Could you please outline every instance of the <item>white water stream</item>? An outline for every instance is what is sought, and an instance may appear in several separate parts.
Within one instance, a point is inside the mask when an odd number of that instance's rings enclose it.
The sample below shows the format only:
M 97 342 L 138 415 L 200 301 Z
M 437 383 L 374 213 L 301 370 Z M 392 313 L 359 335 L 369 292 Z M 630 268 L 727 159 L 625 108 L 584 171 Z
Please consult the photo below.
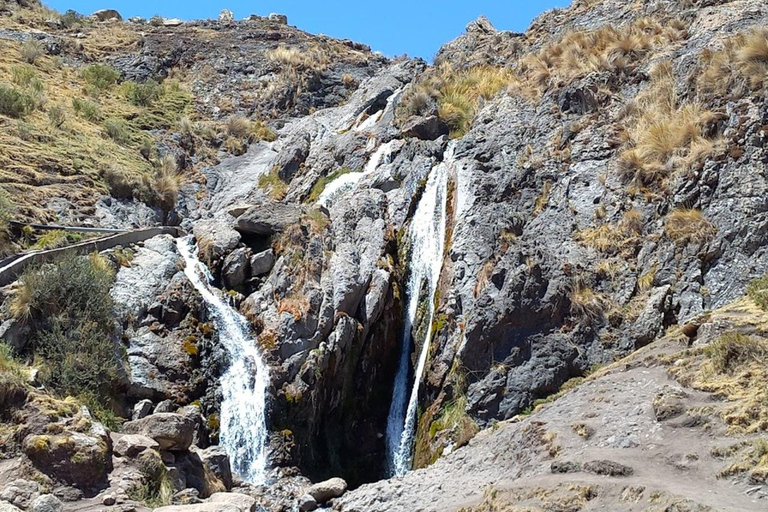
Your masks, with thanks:
M 190 237 L 178 240 L 178 249 L 186 263 L 185 274 L 206 302 L 221 342 L 229 354 L 231 364 L 220 380 L 223 397 L 220 418 L 220 443 L 230 457 L 233 471 L 246 481 L 253 484 L 265 483 L 267 462 L 266 453 L 267 434 L 266 421 L 266 390 L 270 383 L 268 369 L 258 350 L 247 320 L 226 302 L 220 292 L 210 285 L 212 278 L 208 268 L 196 258 L 197 250 Z
M 409 277 L 406 290 L 407 306 L 405 313 L 402 347 L 388 419 L 387 432 L 388 461 L 391 475 L 401 476 L 411 469 L 418 400 L 418 393 L 429 350 L 434 312 L 434 298 L 443 263 L 446 229 L 447 186 L 453 147 L 448 148 L 445 161 L 432 169 L 408 231 L 410 246 Z M 413 330 L 420 304 L 421 290 L 426 285 L 427 314 L 426 319 L 427 331 L 413 376 L 412 387 L 408 396 L 411 350 L 414 345 Z

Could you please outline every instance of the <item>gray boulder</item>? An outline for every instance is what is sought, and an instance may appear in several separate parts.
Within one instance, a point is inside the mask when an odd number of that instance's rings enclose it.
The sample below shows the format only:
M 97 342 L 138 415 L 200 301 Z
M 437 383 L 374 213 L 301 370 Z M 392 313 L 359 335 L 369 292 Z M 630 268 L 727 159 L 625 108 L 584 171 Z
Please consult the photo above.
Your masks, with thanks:
M 113 9 L 104 9 L 94 12 L 91 17 L 101 22 L 104 22 L 113 20 L 122 21 L 122 17 L 119 12 Z
M 307 490 L 307 494 L 313 497 L 318 504 L 324 504 L 334 498 L 342 496 L 347 489 L 347 482 L 341 478 L 332 478 L 328 480 L 314 484 Z
M 250 260 L 250 268 L 252 276 L 259 276 L 267 274 L 271 271 L 275 263 L 275 256 L 273 248 L 253 255 Z
M 235 229 L 240 232 L 265 236 L 269 236 L 283 231 L 289 226 L 299 222 L 304 210 L 300 206 L 280 203 L 275 201 L 268 200 L 257 205 L 253 206 L 237 219 Z
M 204 220 L 195 223 L 193 230 L 194 235 L 198 245 L 198 251 L 200 259 L 209 266 L 214 262 L 222 258 L 236 247 L 240 241 L 240 234 L 229 225 L 223 222 L 216 220 Z
M 153 404 L 151 400 L 145 399 L 140 401 L 134 406 L 131 419 L 136 420 L 142 419 L 152 413 L 153 408 Z
M 224 10 L 221 10 L 218 17 L 218 21 L 221 23 L 230 23 L 234 22 L 234 13 L 230 10 L 226 9 L 222 9 Z
M 21 512 L 23 511 L 19 508 L 10 503 L 6 502 L 0 502 L 0 512 Z
M 253 498 L 244 494 L 236 493 L 227 493 L 219 492 L 211 495 L 208 500 L 209 503 L 214 503 L 229 506 L 235 506 L 243 512 L 254 512 L 256 509 L 256 500 Z
M 154 409 L 153 414 L 164 413 L 168 413 L 175 412 L 176 407 L 173 401 L 167 399 L 163 400 L 157 404 Z
M 212 446 L 200 452 L 200 456 L 205 465 L 224 483 L 226 489 L 229 490 L 233 487 L 233 479 L 229 457 L 225 450 L 219 446 Z
M 25 509 L 29 507 L 34 499 L 39 495 L 40 490 L 40 486 L 37 482 L 20 479 L 17 479 L 6 485 L 0 492 L 0 507 L 3 501 L 7 502 L 13 506 Z M 10 510 L 6 512 L 14 512 Z M 0 512 L 3 512 L 1 508 Z
M 316 510 L 318 506 L 317 502 L 313 496 L 309 494 L 304 494 L 299 500 L 299 510 L 302 512 L 310 512 Z
M 28 512 L 62 512 L 64 508 L 63 503 L 55 496 L 51 494 L 45 494 L 39 496 L 33 500 Z
M 0 341 L 17 351 L 21 351 L 25 349 L 29 342 L 30 328 L 29 326 L 15 319 L 10 319 L 0 324 Z
M 161 446 L 154 440 L 146 436 L 137 434 L 122 434 L 112 433 L 113 447 L 113 453 L 118 456 L 133 458 L 137 456 L 148 449 L 159 450 Z
M 222 268 L 222 276 L 225 286 L 230 289 L 239 287 L 247 280 L 250 274 L 250 249 L 242 247 L 231 252 L 224 260 Z
M 123 427 L 123 432 L 130 434 L 140 434 L 151 438 L 159 444 L 161 450 L 176 451 L 188 450 L 192 444 L 195 428 L 195 423 L 191 418 L 175 413 L 158 413 L 139 420 L 127 422 Z

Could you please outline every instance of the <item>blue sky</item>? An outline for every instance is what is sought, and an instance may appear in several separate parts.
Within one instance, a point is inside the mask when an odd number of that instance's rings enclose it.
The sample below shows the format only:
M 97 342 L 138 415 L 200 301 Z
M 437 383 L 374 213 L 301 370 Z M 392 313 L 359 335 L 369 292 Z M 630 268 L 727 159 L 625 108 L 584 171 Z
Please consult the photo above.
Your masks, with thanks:
M 268 15 L 271 11 L 286 14 L 290 24 L 312 33 L 321 33 L 340 38 L 346 38 L 365 43 L 389 56 L 406 54 L 431 60 L 439 47 L 462 33 L 467 23 L 482 14 L 486 15 L 498 29 L 524 31 L 536 15 L 551 8 L 567 6 L 571 0 L 387 0 L 380 2 L 365 0 L 258 0 L 254 2 L 239 0 L 197 1 L 163 0 L 47 0 L 49 6 L 61 12 L 71 8 L 85 15 L 102 8 L 116 8 L 124 17 L 137 16 L 148 18 L 156 14 L 187 19 L 216 18 L 220 10 L 226 8 L 232 10 L 238 20 L 251 14 Z

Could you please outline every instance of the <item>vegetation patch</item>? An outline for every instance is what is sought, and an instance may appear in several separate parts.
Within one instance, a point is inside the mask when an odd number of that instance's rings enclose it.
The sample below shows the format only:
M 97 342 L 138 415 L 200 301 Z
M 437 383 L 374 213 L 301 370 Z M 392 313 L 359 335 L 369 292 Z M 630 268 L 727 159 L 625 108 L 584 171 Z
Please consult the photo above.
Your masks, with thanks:
M 623 255 L 628 256 L 633 255 L 642 239 L 643 229 L 643 218 L 641 213 L 635 208 L 624 213 L 620 221 L 613 223 L 606 223 L 594 228 L 588 228 L 574 233 L 577 241 L 602 253 L 613 255 Z
M 723 49 L 715 51 L 705 49 L 702 53 L 701 59 L 703 68 L 696 81 L 698 92 L 703 96 L 714 100 L 718 98 L 739 98 L 754 94 L 764 93 L 768 84 L 768 29 L 762 28 L 756 28 L 738 34 L 726 40 Z
M 288 184 L 283 181 L 280 177 L 277 168 L 273 168 L 269 173 L 261 175 L 258 180 L 258 184 L 260 188 L 268 190 L 268 194 L 271 199 L 279 201 L 286 197 L 288 190 Z
M 673 211 L 666 216 L 664 228 L 665 233 L 679 245 L 683 246 L 693 243 L 705 243 L 711 240 L 717 234 L 717 228 L 708 220 L 704 216 L 701 210 L 680 208 Z
M 141 458 L 139 466 L 139 470 L 142 476 L 142 480 L 141 484 L 129 490 L 128 495 L 131 499 L 143 503 L 150 508 L 155 508 L 170 505 L 173 497 L 174 491 L 169 472 L 158 455 L 150 450 L 147 450 Z
M 307 200 L 308 202 L 313 203 L 317 201 L 320 197 L 327 186 L 329 184 L 345 174 L 352 172 L 352 170 L 348 168 L 343 168 L 333 172 L 327 176 L 320 177 L 314 185 Z
M 750 282 L 747 291 L 749 298 L 764 311 L 768 311 L 768 274 L 763 276 Z

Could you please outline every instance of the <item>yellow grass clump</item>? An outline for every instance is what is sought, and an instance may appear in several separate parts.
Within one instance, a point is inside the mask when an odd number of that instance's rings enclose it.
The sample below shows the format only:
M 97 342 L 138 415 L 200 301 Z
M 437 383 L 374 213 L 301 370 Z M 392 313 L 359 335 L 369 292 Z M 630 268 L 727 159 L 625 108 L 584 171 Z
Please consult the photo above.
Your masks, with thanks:
M 717 228 L 708 220 L 704 216 L 701 210 L 680 208 L 673 211 L 668 214 L 666 218 L 664 227 L 665 233 L 679 245 L 686 245 L 692 243 L 704 243 L 712 239 L 717 234 Z
M 643 229 L 643 218 L 641 212 L 635 209 L 631 209 L 624 214 L 619 222 L 604 224 L 595 228 L 587 228 L 576 233 L 575 237 L 577 241 L 602 253 L 609 254 L 621 254 L 632 251 L 642 237 Z
M 726 40 L 722 49 L 716 51 L 704 50 L 701 57 L 703 69 L 699 75 L 696 84 L 699 93 L 706 98 L 715 99 L 719 97 L 739 98 L 751 94 L 757 94 L 765 91 L 768 86 L 768 28 L 755 28 L 736 35 Z

